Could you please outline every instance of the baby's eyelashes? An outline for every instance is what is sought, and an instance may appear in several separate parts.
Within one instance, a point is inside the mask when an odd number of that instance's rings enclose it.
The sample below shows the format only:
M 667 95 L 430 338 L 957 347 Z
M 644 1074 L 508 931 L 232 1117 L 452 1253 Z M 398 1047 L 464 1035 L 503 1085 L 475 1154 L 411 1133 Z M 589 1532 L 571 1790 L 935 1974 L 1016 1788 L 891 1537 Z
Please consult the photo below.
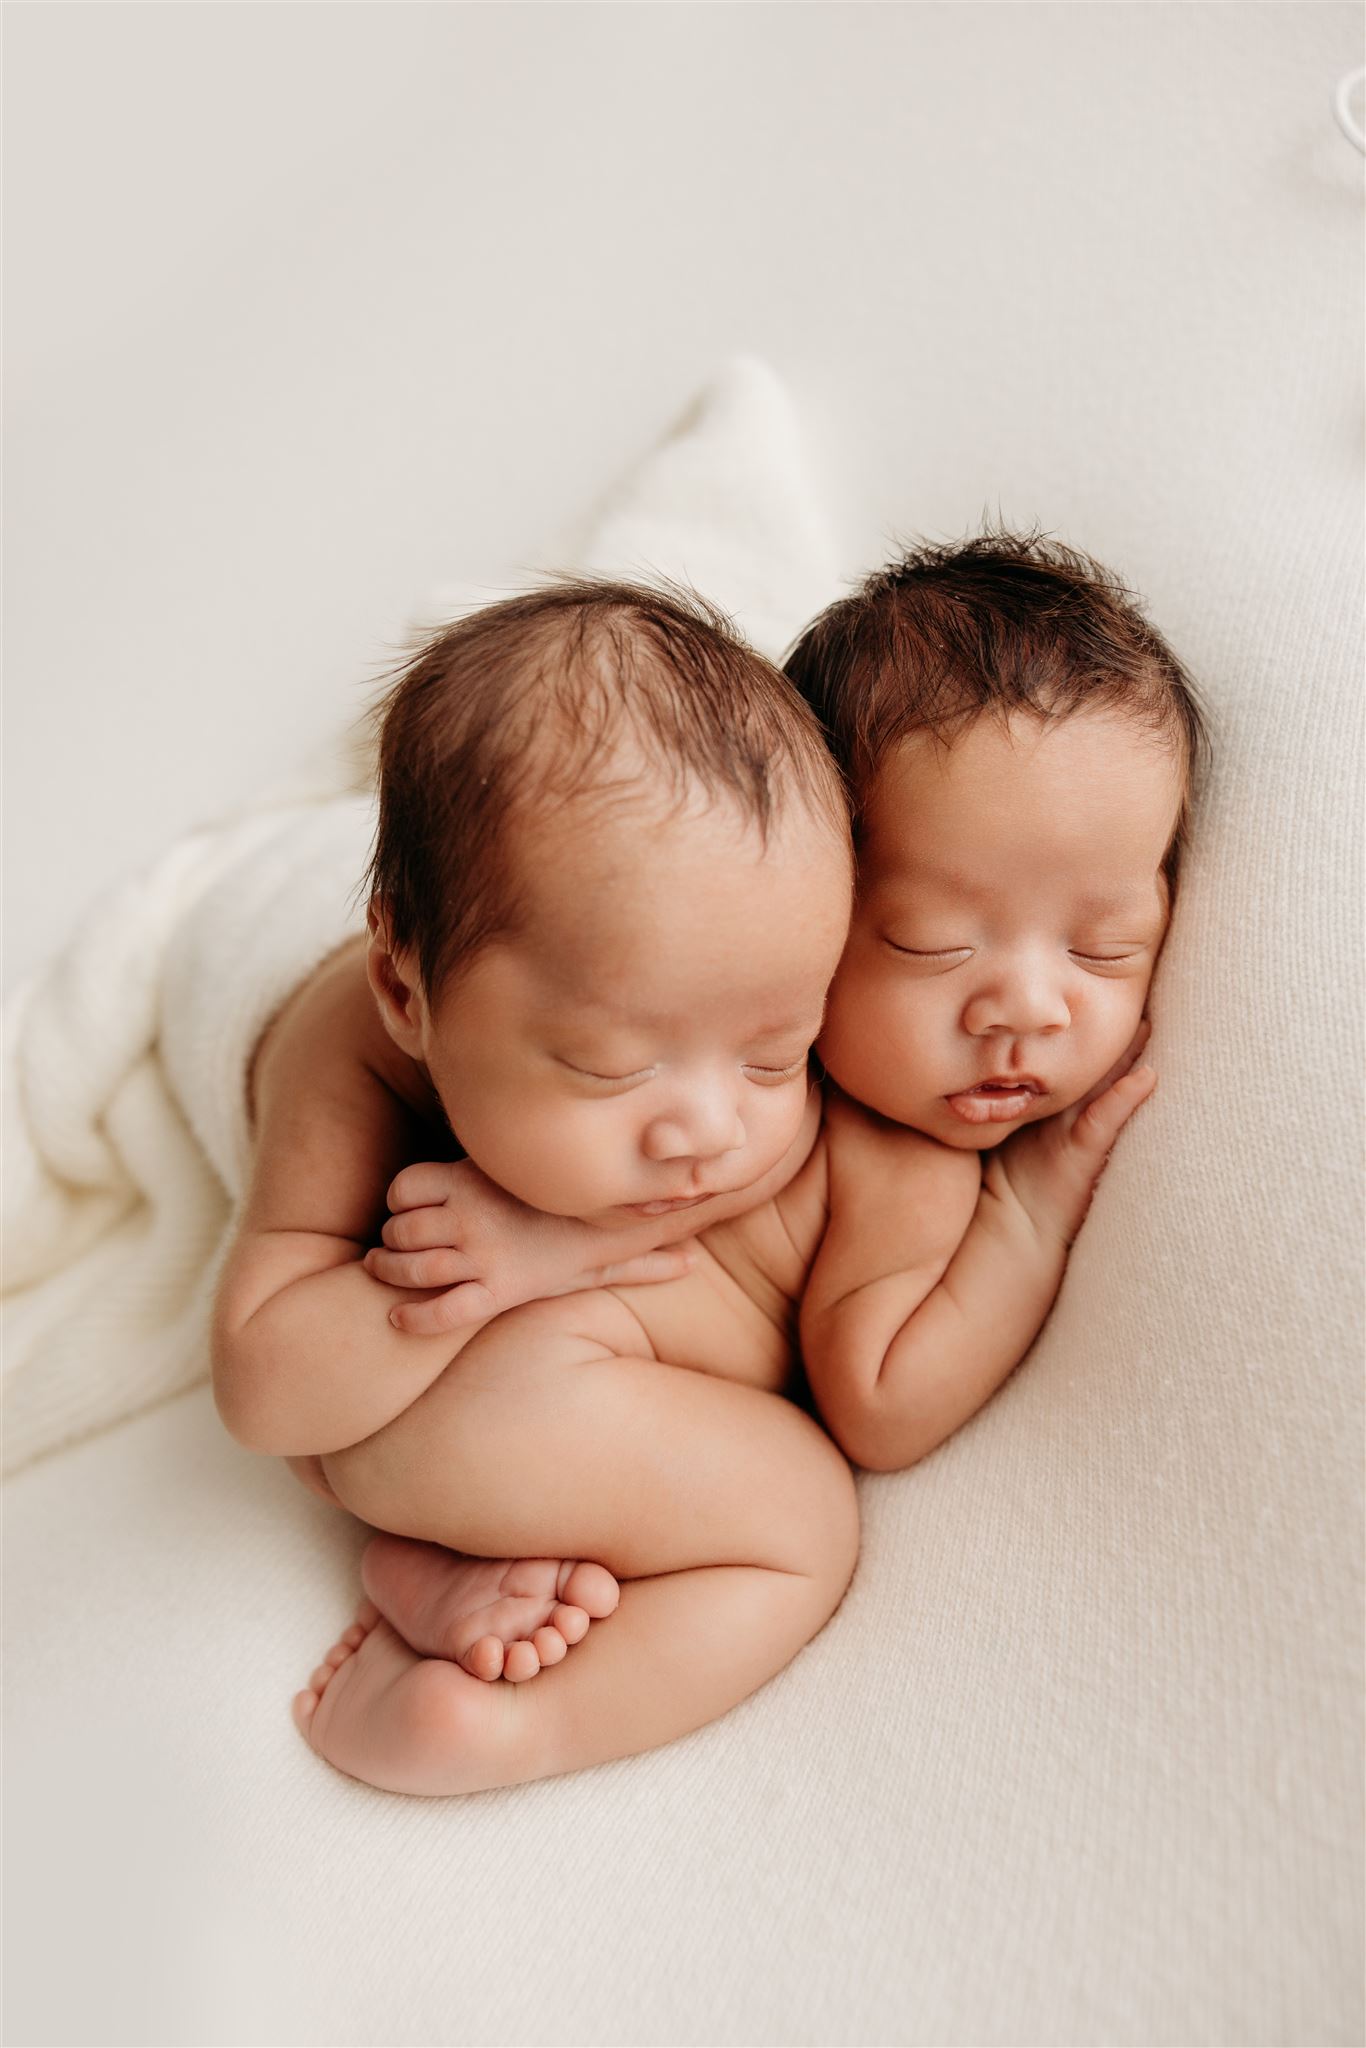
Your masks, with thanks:
M 1133 941 L 1111 946 L 1098 942 L 1094 951 L 1090 945 L 1061 947 L 1057 958 L 1066 958 L 1088 971 L 1120 973 L 1147 965 L 1152 949 L 1143 942 Z M 919 947 L 910 945 L 883 934 L 882 943 L 902 960 L 926 973 L 947 972 L 974 958 L 979 949 L 973 946 L 939 947 Z M 988 947 L 985 958 L 994 958 L 994 949 Z
M 653 1077 L 655 1069 L 649 1066 L 624 1072 L 606 1072 L 568 1059 L 562 1056 L 556 1056 L 556 1063 L 581 1079 L 608 1087 L 623 1088 L 639 1084 Z
M 626 1092 L 655 1078 L 660 1070 L 654 1066 L 623 1073 L 610 1073 L 585 1066 L 556 1055 L 556 1063 L 581 1080 L 596 1085 L 595 1092 Z M 738 1069 L 748 1079 L 761 1085 L 771 1086 L 786 1083 L 806 1074 L 810 1047 L 804 1047 L 800 1053 L 790 1060 L 772 1063 L 766 1062 L 736 1061 Z
M 964 946 L 927 948 L 910 946 L 894 939 L 889 935 L 883 935 L 883 943 L 896 955 L 905 960 L 933 970 L 945 970 L 961 964 L 972 957 L 974 948 Z
M 1149 958 L 1149 950 L 1145 947 L 1133 947 L 1126 950 L 1122 950 L 1093 953 L 1076 949 L 1071 950 L 1072 959 L 1090 971 L 1106 972 L 1121 972 L 1146 965 Z
M 777 1085 L 787 1083 L 806 1074 L 809 1055 L 805 1050 L 798 1058 L 781 1066 L 761 1065 L 749 1062 L 744 1069 L 747 1077 L 761 1085 Z

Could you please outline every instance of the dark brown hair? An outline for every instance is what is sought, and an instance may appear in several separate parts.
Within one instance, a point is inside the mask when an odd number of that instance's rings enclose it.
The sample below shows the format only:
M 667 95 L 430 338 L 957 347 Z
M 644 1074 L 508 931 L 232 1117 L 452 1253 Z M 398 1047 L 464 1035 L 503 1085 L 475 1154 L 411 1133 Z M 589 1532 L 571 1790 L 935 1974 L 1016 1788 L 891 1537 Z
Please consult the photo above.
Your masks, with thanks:
M 929 731 L 945 745 L 981 715 L 1027 710 L 1045 718 L 1063 718 L 1090 706 L 1110 706 L 1170 743 L 1183 766 L 1184 795 L 1165 871 L 1173 884 L 1191 799 L 1209 759 L 1205 724 L 1190 677 L 1120 579 L 1094 560 L 1045 536 L 990 531 L 954 545 L 916 547 L 817 617 L 789 653 L 784 669 L 819 715 L 852 791 L 856 820 L 860 800 L 891 748 L 910 734 Z
M 568 579 L 482 609 L 440 631 L 398 670 L 379 707 L 379 823 L 367 886 L 386 916 L 391 944 L 415 949 L 424 986 L 434 998 L 457 967 L 517 920 L 517 878 L 510 834 L 539 807 L 570 800 L 608 801 L 663 787 L 677 804 L 698 788 L 710 799 L 728 801 L 765 836 L 777 810 L 795 795 L 846 844 L 849 818 L 841 781 L 814 715 L 779 670 L 740 640 L 723 616 L 687 591 Z M 621 741 L 644 773 L 622 769 Z

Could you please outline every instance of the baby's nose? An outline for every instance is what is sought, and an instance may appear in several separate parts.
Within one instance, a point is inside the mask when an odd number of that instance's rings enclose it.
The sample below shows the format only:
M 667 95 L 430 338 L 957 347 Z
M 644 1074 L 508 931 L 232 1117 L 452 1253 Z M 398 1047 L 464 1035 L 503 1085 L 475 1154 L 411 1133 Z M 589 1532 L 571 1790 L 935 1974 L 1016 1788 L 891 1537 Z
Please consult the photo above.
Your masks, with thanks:
M 973 994 L 963 1012 L 963 1027 L 973 1036 L 1022 1036 L 1052 1033 L 1068 1028 L 1071 1012 L 1057 979 L 1042 972 L 1021 971 Z
M 646 1157 L 660 1162 L 683 1158 L 707 1160 L 744 1146 L 746 1134 L 733 1101 L 720 1093 L 692 1099 L 651 1122 L 644 1133 L 643 1148 Z

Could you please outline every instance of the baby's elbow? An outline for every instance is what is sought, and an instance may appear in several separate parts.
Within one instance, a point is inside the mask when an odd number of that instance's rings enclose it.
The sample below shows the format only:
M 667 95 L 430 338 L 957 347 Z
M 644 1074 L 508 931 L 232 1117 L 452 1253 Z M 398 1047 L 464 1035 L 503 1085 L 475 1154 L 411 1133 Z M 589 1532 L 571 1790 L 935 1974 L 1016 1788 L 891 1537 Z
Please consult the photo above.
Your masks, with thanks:
M 829 1434 L 851 1464 L 869 1470 L 878 1469 L 875 1462 L 879 1446 L 877 1429 L 867 1403 L 861 1399 L 853 1399 L 846 1390 L 839 1400 L 818 1397 L 821 1418 Z
M 212 1382 L 214 1402 L 221 1423 L 235 1441 L 250 1450 L 263 1450 L 260 1426 L 262 1418 L 256 1413 L 255 1404 L 244 1398 L 242 1387 L 231 1356 L 214 1355 Z
M 899 1470 L 908 1461 L 898 1456 L 875 1425 L 860 1419 L 834 1431 L 837 1442 L 852 1465 L 869 1472 L 878 1473 Z
M 935 1447 L 939 1439 L 915 1423 L 888 1415 L 872 1400 L 844 1408 L 843 1412 L 825 1418 L 831 1434 L 851 1464 L 871 1473 L 890 1473 L 904 1470 L 917 1463 Z
M 216 1411 L 225 1429 L 243 1448 L 267 1455 L 290 1455 L 295 1446 L 282 1447 L 278 1441 L 278 1418 L 271 1416 L 268 1403 L 262 1398 L 252 1343 L 246 1331 L 215 1330 L 211 1348 L 212 1389 Z
M 903 1471 L 918 1463 L 931 1447 L 890 1443 L 884 1436 L 862 1443 L 857 1451 L 849 1450 L 845 1452 L 852 1462 L 864 1470 L 874 1473 L 891 1473 Z

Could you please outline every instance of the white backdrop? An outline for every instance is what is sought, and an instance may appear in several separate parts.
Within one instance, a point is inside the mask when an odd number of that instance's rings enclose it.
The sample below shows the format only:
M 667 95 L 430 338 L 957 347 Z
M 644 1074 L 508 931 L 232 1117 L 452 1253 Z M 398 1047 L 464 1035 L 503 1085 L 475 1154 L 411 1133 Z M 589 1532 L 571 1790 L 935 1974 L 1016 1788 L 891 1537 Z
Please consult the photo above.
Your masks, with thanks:
M 1345 236 L 1359 207 L 1355 158 L 1328 117 L 1333 81 L 1359 59 L 1354 7 L 1113 5 L 12 5 L 7 8 L 7 979 L 10 986 L 55 947 L 92 893 L 299 756 L 357 705 L 432 581 L 493 578 L 541 560 L 562 520 L 652 437 L 720 359 L 743 347 L 768 357 L 788 380 L 810 428 L 852 572 L 881 554 L 892 530 L 962 531 L 988 509 L 1055 528 L 1124 566 L 1198 665 L 1201 596 L 1180 544 L 1193 530 L 1229 585 L 1304 571 L 1295 552 L 1331 490 L 1351 523 L 1359 487 L 1359 260 Z

